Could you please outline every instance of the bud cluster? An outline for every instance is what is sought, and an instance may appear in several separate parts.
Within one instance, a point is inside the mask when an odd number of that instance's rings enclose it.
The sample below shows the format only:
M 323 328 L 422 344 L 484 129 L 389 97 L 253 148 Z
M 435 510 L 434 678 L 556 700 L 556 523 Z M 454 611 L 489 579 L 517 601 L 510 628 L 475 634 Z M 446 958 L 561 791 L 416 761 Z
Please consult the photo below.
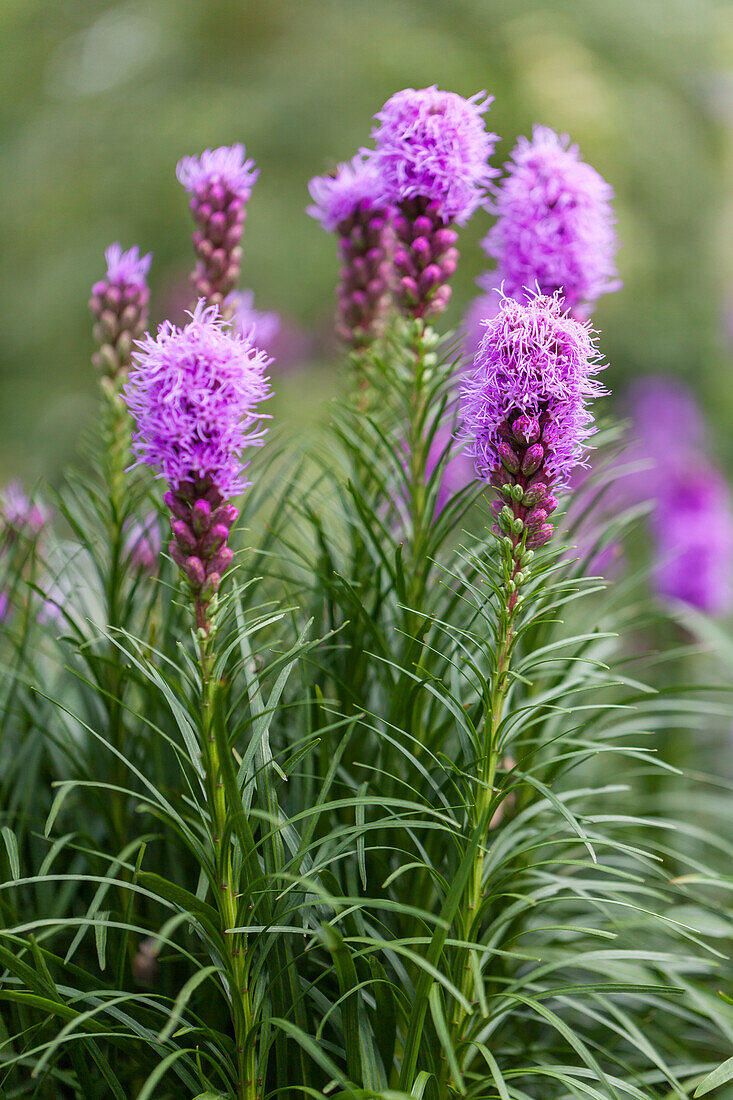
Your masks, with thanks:
M 387 252 L 389 225 L 386 210 L 375 208 L 365 199 L 358 203 L 351 214 L 338 224 L 339 250 L 343 262 L 337 294 L 338 304 L 336 331 L 340 339 L 357 347 L 368 343 L 373 336 L 384 308 L 390 270 Z
M 118 379 L 129 367 L 134 342 L 143 335 L 148 321 L 149 290 L 146 281 L 151 255 L 140 257 L 136 247 L 124 253 L 118 244 L 112 246 L 105 252 L 108 268 L 106 277 L 93 285 L 89 305 L 90 310 L 95 320 L 93 335 L 100 348 L 92 357 L 93 364 L 104 378 Z
M 437 202 L 418 197 L 405 200 L 401 203 L 393 220 L 396 244 L 393 260 L 396 277 L 395 295 L 400 308 L 409 315 L 417 317 L 436 316 L 444 311 L 452 293 L 448 283 L 456 269 L 458 256 L 456 231 L 443 221 Z
M 492 473 L 491 483 L 498 491 L 501 499 L 490 506 L 497 522 L 493 529 L 495 534 L 509 537 L 514 548 L 522 545 L 528 550 L 538 549 L 551 539 L 554 530 L 549 518 L 559 502 L 552 491 L 552 476 L 545 467 L 545 447 L 542 442 L 543 414 L 538 418 L 517 412 L 515 416 L 508 417 L 499 428 L 501 465 Z
M 191 279 L 197 297 L 205 297 L 209 303 L 222 304 L 238 283 L 242 255 L 241 240 L 245 216 L 245 201 L 242 196 L 231 191 L 223 182 L 215 181 L 193 195 L 190 201 L 190 208 L 197 227 L 191 238 L 197 258 L 197 263 Z
M 165 493 L 164 500 L 171 513 L 171 527 L 173 538 L 169 545 L 169 552 L 187 580 L 195 600 L 197 627 L 208 631 L 209 610 L 211 602 L 218 590 L 223 576 L 233 560 L 233 551 L 226 545 L 232 527 L 239 515 L 238 509 L 226 501 L 209 478 L 195 483 L 183 483 L 175 489 Z

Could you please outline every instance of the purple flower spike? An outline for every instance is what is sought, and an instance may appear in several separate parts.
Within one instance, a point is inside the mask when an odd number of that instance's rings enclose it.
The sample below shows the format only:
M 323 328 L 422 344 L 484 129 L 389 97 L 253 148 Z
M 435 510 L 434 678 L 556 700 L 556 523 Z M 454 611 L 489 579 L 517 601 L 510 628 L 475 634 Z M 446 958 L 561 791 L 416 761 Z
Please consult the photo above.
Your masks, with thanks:
M 578 146 L 569 144 L 568 135 L 559 136 L 547 127 L 535 126 L 531 140 L 520 138 L 507 167 L 507 175 L 497 190 L 493 206 L 497 221 L 483 242 L 486 252 L 497 260 L 497 269 L 487 277 L 491 284 L 500 281 L 507 296 L 525 301 L 527 290 L 538 288 L 541 295 L 562 291 L 566 305 L 584 316 L 601 295 L 622 287 L 614 264 L 618 245 L 611 202 L 614 191 L 597 172 L 580 158 Z
M 488 165 L 497 137 L 485 129 L 483 116 L 493 99 L 482 92 L 468 99 L 433 86 L 422 90 L 407 89 L 393 95 L 376 116 L 374 163 L 380 175 L 383 203 L 398 208 L 393 227 L 397 238 L 394 263 L 397 278 L 396 299 L 403 312 L 414 317 L 435 316 L 444 310 L 451 296 L 448 283 L 458 264 L 457 235 L 451 224 L 463 225 L 486 199 L 486 187 L 497 172 Z
M 594 376 L 601 368 L 591 328 L 564 313 L 559 295 L 551 297 L 536 296 L 523 305 L 505 297 L 497 316 L 485 322 L 485 334 L 477 352 L 473 370 L 462 387 L 463 434 L 467 441 L 467 452 L 474 458 L 476 475 L 496 487 L 507 504 L 500 514 L 499 533 L 508 534 L 517 547 L 525 536 L 527 549 L 537 548 L 547 541 L 552 528 L 545 520 L 558 503 L 550 490 L 564 487 L 574 466 L 580 462 L 587 439 L 593 434 L 593 418 L 587 407 L 588 400 L 605 392 Z
M 232 555 L 223 545 L 238 514 L 236 508 L 225 502 L 247 486 L 242 458 L 244 448 L 262 445 L 264 433 L 257 404 L 271 395 L 265 372 L 271 360 L 244 335 L 230 333 L 217 306 L 200 301 L 184 329 L 164 322 L 155 338 L 149 335 L 139 343 L 124 395 L 136 425 L 132 443 L 138 462 L 151 466 L 170 485 L 164 499 L 173 517 L 170 553 L 187 579 L 195 597 L 197 626 L 208 631 L 209 606 Z
M 191 279 L 197 296 L 203 297 L 211 304 L 218 304 L 229 317 L 234 309 L 223 304 L 238 282 L 241 260 L 241 242 L 246 205 L 259 172 L 252 159 L 247 159 L 244 144 L 205 150 L 199 157 L 184 157 L 178 164 L 176 172 L 179 181 L 191 195 L 190 207 L 197 227 L 192 237 L 198 263 Z
M 89 306 L 95 319 L 94 336 L 100 347 L 91 360 L 104 376 L 115 379 L 123 376 L 128 368 L 134 343 L 143 333 L 148 319 L 149 292 L 146 280 L 152 257 L 151 252 L 141 257 L 137 245 L 124 252 L 118 242 L 106 249 L 107 272 L 105 278 L 93 285 Z
M 345 343 L 360 346 L 367 344 L 377 334 L 383 312 L 390 270 L 387 254 L 390 241 L 389 212 L 381 197 L 381 180 L 372 155 L 359 154 L 349 162 L 340 164 L 333 175 L 312 178 L 308 186 L 314 202 L 307 210 L 328 232 L 337 232 L 342 265 L 337 293 L 338 305 L 336 328 L 339 336 Z

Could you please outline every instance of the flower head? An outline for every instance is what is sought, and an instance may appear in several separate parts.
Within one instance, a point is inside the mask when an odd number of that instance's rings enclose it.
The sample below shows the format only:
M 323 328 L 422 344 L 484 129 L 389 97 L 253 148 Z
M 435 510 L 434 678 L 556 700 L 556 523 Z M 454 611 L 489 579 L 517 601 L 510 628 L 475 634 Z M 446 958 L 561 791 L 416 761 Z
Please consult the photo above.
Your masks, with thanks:
M 138 246 L 134 246 L 125 252 L 119 243 L 114 243 L 105 250 L 105 260 L 107 264 L 106 284 L 121 287 L 132 287 L 143 288 L 146 284 L 146 278 L 150 268 L 152 257 L 152 252 L 141 257 Z
M 246 149 L 242 143 L 205 150 L 198 156 L 185 156 L 178 163 L 176 170 L 177 177 L 182 186 L 192 194 L 200 196 L 215 185 L 247 202 L 259 172 L 254 161 L 246 158 Z
M 325 231 L 332 232 L 342 223 L 350 219 L 360 207 L 374 209 L 383 204 L 381 200 L 381 180 L 372 155 L 362 152 L 353 157 L 351 161 L 340 163 L 332 174 L 313 177 L 307 186 L 314 203 L 307 208 L 308 215 L 321 222 Z
M 379 125 L 372 131 L 375 142 L 374 162 L 381 179 L 383 202 L 393 206 L 412 198 L 422 198 L 435 203 L 438 214 L 446 222 L 453 220 L 460 225 L 465 223 L 485 200 L 487 184 L 497 173 L 487 163 L 494 149 L 496 136 L 485 129 L 483 117 L 494 98 L 482 92 L 466 99 L 455 93 L 443 91 L 433 86 L 420 90 L 406 89 L 393 95 L 375 117 Z
M 156 469 L 172 488 L 206 481 L 227 499 L 246 488 L 241 457 L 244 447 L 260 445 L 264 432 L 260 423 L 264 416 L 255 409 L 270 393 L 265 371 L 271 360 L 245 336 L 229 334 L 217 306 L 208 306 L 200 300 L 185 327 L 179 328 L 165 321 L 154 338 L 149 333 L 138 345 L 124 395 L 137 427 L 132 439 L 138 462 Z
M 585 442 L 593 432 L 593 419 L 585 404 L 604 390 L 593 376 L 602 368 L 590 327 L 565 314 L 559 295 L 533 297 L 524 305 L 505 297 L 496 316 L 485 323 L 485 333 L 475 357 L 473 372 L 468 375 L 462 390 L 464 432 L 480 478 L 488 479 L 509 460 L 505 449 L 518 424 L 526 435 L 525 446 L 540 448 L 542 466 L 555 486 L 564 486 L 573 467 L 580 461 Z
M 497 260 L 497 271 L 489 277 L 503 282 L 505 293 L 522 301 L 527 289 L 539 288 L 540 293 L 549 294 L 561 289 L 567 306 L 592 305 L 602 294 L 619 288 L 615 259 L 617 244 L 612 206 L 613 190 L 597 171 L 580 158 L 578 147 L 570 144 L 567 135 L 559 136 L 547 127 L 535 126 L 531 140 L 520 138 L 507 167 L 507 176 L 497 189 L 493 207 L 497 221 L 483 242 L 485 250 Z

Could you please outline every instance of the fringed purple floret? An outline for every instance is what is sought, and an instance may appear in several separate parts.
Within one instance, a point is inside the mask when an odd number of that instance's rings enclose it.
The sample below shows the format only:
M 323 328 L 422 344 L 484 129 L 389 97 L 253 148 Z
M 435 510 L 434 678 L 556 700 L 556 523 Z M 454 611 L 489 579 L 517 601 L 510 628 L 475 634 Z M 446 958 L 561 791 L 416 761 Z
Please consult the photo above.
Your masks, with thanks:
M 457 235 L 451 224 L 463 225 L 485 200 L 487 186 L 496 173 L 488 164 L 497 136 L 486 131 L 482 117 L 493 99 L 482 92 L 468 99 L 433 86 L 422 90 L 407 89 L 393 95 L 375 117 L 379 124 L 373 132 L 375 143 L 374 161 L 381 180 L 383 202 L 397 210 L 393 221 L 396 243 L 393 260 L 396 279 L 395 296 L 400 309 L 410 317 L 432 317 L 444 311 L 451 293 L 448 283 L 458 264 Z
M 501 282 L 507 295 L 523 302 L 528 288 L 548 295 L 560 290 L 567 306 L 574 310 L 589 309 L 602 294 L 619 289 L 621 285 L 615 264 L 618 243 L 614 227 L 615 218 L 611 204 L 613 190 L 597 171 L 580 158 L 578 146 L 569 144 L 568 135 L 559 136 L 548 127 L 534 126 L 532 140 L 521 137 L 507 166 L 507 175 L 497 189 L 492 208 L 498 219 L 482 244 L 488 253 L 497 260 L 497 269 L 487 277 L 492 283 Z
M 192 281 L 196 294 L 225 309 L 224 301 L 236 286 L 239 277 L 242 251 L 240 245 L 245 217 L 245 207 L 259 172 L 252 159 L 247 159 L 244 144 L 205 150 L 199 157 L 184 157 L 178 164 L 176 172 L 179 181 L 191 195 L 190 207 L 197 227 L 192 236 L 197 262 Z
M 307 186 L 313 202 L 307 209 L 307 213 L 321 224 L 327 232 L 336 231 L 341 223 L 350 219 L 362 204 L 371 209 L 383 207 L 380 176 L 375 166 L 373 155 L 363 152 L 353 157 L 351 161 L 339 164 L 333 173 L 312 178 Z
M 106 249 L 107 272 L 105 278 L 94 284 L 89 304 L 90 309 L 95 319 L 94 336 L 100 347 L 91 360 L 103 375 L 112 378 L 120 377 L 128 369 L 134 342 L 143 334 L 148 318 L 149 291 L 146 280 L 152 257 L 151 252 L 141 257 L 137 245 L 124 252 L 118 242 Z
M 584 447 L 595 428 L 586 402 L 604 392 L 594 375 L 602 369 L 591 328 L 564 313 L 559 295 L 551 297 L 537 296 L 524 305 L 505 297 L 496 317 L 486 322 L 486 331 L 475 358 L 473 371 L 467 377 L 461 391 L 463 427 L 468 453 L 473 457 L 477 476 L 497 488 L 507 503 L 494 506 L 499 532 L 509 534 L 519 544 L 527 527 L 525 547 L 533 549 L 544 544 L 553 534 L 549 517 L 558 504 L 554 493 L 565 486 L 572 468 L 581 461 Z
M 196 598 L 197 624 L 206 627 L 209 603 L 233 557 L 226 543 L 238 510 L 226 502 L 247 486 L 242 458 L 244 448 L 263 444 L 263 414 L 256 410 L 259 403 L 271 395 L 265 372 L 271 360 L 244 335 L 228 332 L 218 307 L 200 300 L 188 325 L 180 329 L 168 322 L 161 325 L 155 338 L 148 334 L 140 343 L 124 394 L 137 428 L 132 439 L 138 462 L 151 466 L 170 485 L 165 500 L 172 514 L 173 541 L 170 546 L 171 555 L 184 573 Z
M 336 327 L 338 335 L 344 342 L 358 347 L 367 344 L 378 332 L 383 313 L 390 272 L 388 253 L 390 240 L 389 211 L 380 196 L 380 179 L 371 155 L 361 154 L 338 166 L 333 176 L 316 177 L 310 181 L 309 190 L 314 202 L 307 210 L 310 215 L 320 221 L 325 229 L 337 233 L 342 264 L 337 292 L 338 305 Z
M 421 90 L 405 89 L 393 95 L 375 117 L 379 125 L 372 131 L 375 142 L 375 163 L 381 179 L 384 204 L 397 205 L 407 200 L 419 198 L 435 204 L 435 215 L 445 223 L 453 221 L 462 226 L 485 200 L 488 183 L 498 173 L 486 163 L 493 152 L 497 137 L 485 129 L 483 117 L 494 98 L 483 92 L 466 99 L 455 93 L 443 91 L 432 86 Z

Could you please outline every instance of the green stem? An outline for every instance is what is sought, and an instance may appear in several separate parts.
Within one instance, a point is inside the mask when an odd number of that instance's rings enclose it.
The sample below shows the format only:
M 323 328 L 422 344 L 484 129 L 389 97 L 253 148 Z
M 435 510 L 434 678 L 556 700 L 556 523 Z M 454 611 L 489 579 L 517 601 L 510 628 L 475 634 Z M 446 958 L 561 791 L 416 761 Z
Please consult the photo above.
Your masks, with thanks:
M 255 1047 L 250 1037 L 254 1020 L 253 1006 L 248 985 L 249 973 L 245 936 L 240 933 L 227 933 L 227 929 L 235 928 L 238 922 L 237 903 L 238 888 L 232 857 L 232 848 L 227 826 L 230 816 L 214 730 L 214 713 L 216 685 L 213 669 L 212 640 L 210 626 L 198 631 L 202 689 L 201 698 L 201 732 L 202 752 L 206 774 L 206 787 L 210 824 L 210 832 L 217 887 L 216 902 L 220 917 L 222 938 L 231 948 L 223 960 L 229 991 L 232 1023 L 237 1054 L 236 1100 L 257 1100 L 257 1091 Z M 196 617 L 198 623 L 203 614 L 197 602 Z

